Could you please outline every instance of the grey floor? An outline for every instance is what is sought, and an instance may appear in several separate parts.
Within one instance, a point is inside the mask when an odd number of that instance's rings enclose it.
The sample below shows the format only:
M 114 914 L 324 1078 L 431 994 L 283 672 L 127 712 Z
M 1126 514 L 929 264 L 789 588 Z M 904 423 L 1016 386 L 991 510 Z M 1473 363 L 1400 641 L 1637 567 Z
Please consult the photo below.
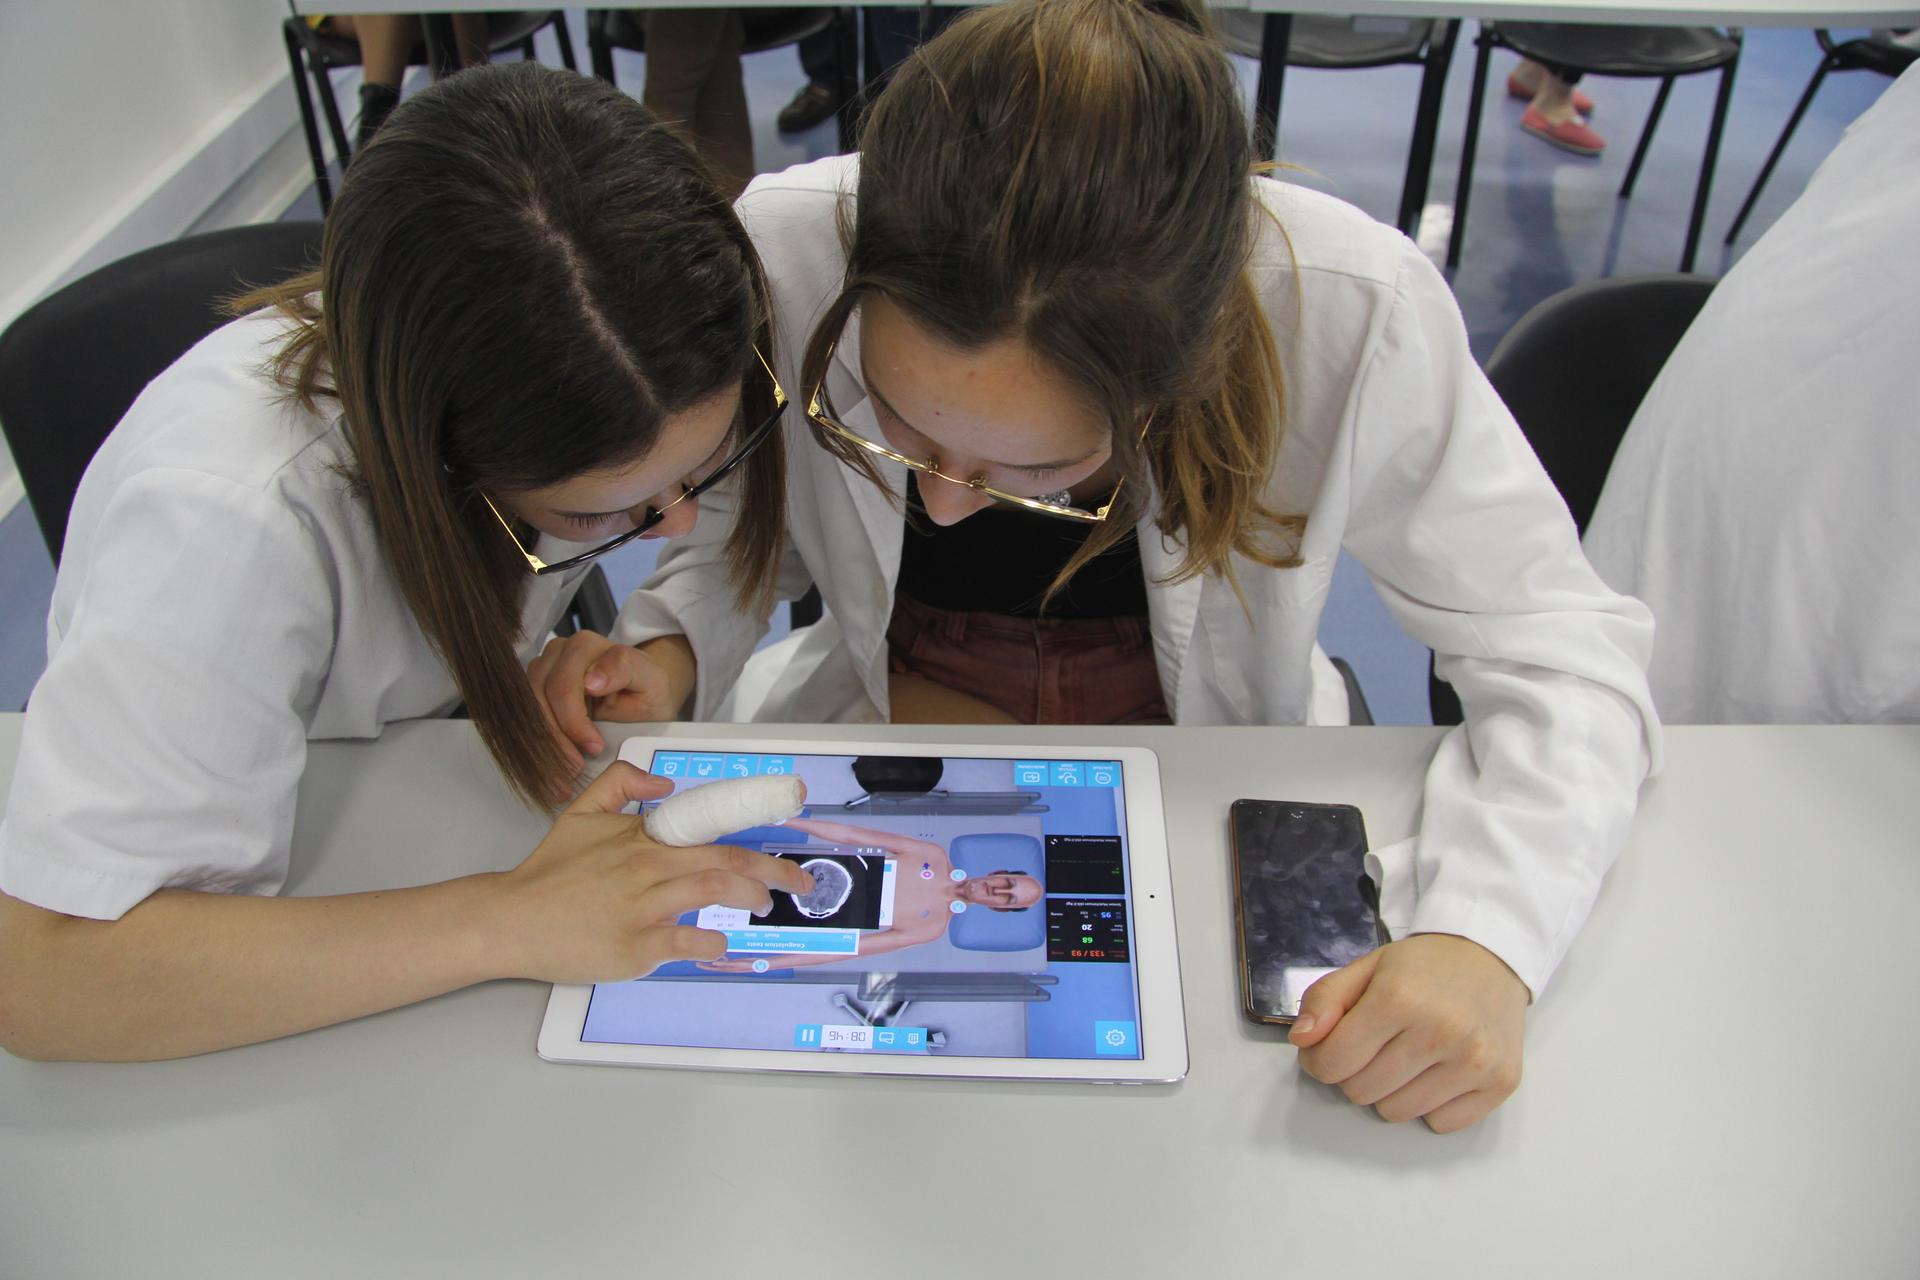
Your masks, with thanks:
M 1465 253 L 1452 282 L 1480 357 L 1529 307 L 1570 284 L 1600 277 L 1677 269 L 1717 77 L 1696 75 L 1677 82 L 1633 198 L 1623 202 L 1614 195 L 1656 87 L 1652 81 L 1589 78 L 1584 87 L 1599 101 L 1592 123 L 1611 143 L 1606 155 L 1593 161 L 1558 152 L 1518 130 L 1520 107 L 1497 89 L 1513 57 L 1496 53 L 1483 120 Z M 1848 123 L 1876 99 L 1888 81 L 1862 72 L 1829 77 L 1737 245 L 1723 252 L 1719 241 L 1818 58 L 1817 45 L 1805 30 L 1748 30 L 1696 270 L 1718 275 L 1790 203 Z M 1418 80 L 1413 67 L 1363 71 L 1288 71 L 1279 155 L 1297 168 L 1291 177 L 1325 188 L 1386 220 L 1396 212 Z M 1380 723 L 1426 723 L 1426 650 L 1397 628 L 1358 566 L 1343 558 L 1321 629 L 1324 647 L 1352 662 Z M 0 707 L 20 706 L 44 666 L 44 624 L 53 573 L 28 509 L 23 503 L 0 522 Z M 832 153 L 836 145 L 831 123 L 794 137 L 777 134 L 772 118 L 802 81 L 795 52 L 784 48 L 745 59 L 758 167 L 764 172 Z M 1474 59 L 1468 23 L 1450 74 L 1428 205 L 1418 239 L 1436 259 L 1444 252 Z M 643 544 L 607 565 L 618 594 L 630 589 L 649 572 L 654 547 Z M 619 53 L 615 70 L 621 85 L 636 92 L 644 79 L 644 58 Z M 318 217 L 318 200 L 310 188 L 284 216 Z M 585 57 L 584 28 L 574 14 L 575 45 Z M 1255 68 L 1241 67 L 1250 93 Z M 543 44 L 542 59 L 558 60 Z

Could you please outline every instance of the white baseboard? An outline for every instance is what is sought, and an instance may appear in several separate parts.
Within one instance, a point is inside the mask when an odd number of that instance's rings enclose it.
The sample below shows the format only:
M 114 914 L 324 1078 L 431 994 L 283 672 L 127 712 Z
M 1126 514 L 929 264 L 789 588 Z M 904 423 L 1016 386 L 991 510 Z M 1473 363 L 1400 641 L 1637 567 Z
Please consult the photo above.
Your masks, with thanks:
M 109 262 L 192 231 L 207 231 L 279 218 L 313 179 L 297 102 L 284 65 L 246 90 L 73 237 L 41 270 L 0 300 L 0 329 L 44 296 Z M 0 447 L 0 517 L 9 513 L 25 494 L 12 458 Z M 334 83 L 343 103 L 353 102 L 359 72 L 343 72 Z M 322 124 L 323 149 L 330 161 L 334 154 Z

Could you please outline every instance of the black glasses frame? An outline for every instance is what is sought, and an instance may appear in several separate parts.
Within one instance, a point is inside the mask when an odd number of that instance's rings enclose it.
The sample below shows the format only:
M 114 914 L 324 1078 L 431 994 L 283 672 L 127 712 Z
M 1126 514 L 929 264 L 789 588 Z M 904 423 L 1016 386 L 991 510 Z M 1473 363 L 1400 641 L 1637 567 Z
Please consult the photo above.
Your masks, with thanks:
M 680 496 L 661 507 L 649 507 L 646 514 L 633 529 L 585 552 L 554 563 L 547 563 L 524 545 L 512 525 L 489 495 L 481 491 L 480 496 L 505 531 L 535 576 L 544 576 L 569 570 L 619 548 L 657 527 L 678 503 L 697 498 L 719 484 L 770 438 L 787 408 L 789 400 L 766 358 L 756 347 L 754 351 L 771 384 L 775 406 L 771 414 L 748 434 L 734 453 L 705 478 L 693 485 L 683 485 Z

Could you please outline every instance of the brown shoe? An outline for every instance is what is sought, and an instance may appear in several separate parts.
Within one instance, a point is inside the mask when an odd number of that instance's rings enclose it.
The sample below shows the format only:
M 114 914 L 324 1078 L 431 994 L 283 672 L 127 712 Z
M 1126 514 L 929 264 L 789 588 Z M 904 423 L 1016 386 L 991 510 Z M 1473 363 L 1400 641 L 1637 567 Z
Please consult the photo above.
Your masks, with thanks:
M 809 81 L 778 114 L 776 120 L 778 130 L 783 133 L 794 133 L 809 130 L 833 116 L 839 107 L 837 95 L 831 86 L 818 81 Z

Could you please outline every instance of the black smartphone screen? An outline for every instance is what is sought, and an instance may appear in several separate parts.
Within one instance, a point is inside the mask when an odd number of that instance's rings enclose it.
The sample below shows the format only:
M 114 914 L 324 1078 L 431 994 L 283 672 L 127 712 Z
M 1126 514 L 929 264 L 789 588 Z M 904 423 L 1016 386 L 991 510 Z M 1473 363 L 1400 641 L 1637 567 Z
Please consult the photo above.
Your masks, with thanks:
M 1231 807 L 1243 996 L 1246 1014 L 1255 1021 L 1289 1023 L 1298 1015 L 1302 993 L 1313 981 L 1369 952 L 1381 942 L 1372 882 L 1365 872 L 1366 835 L 1359 810 L 1351 806 L 1240 799 Z

